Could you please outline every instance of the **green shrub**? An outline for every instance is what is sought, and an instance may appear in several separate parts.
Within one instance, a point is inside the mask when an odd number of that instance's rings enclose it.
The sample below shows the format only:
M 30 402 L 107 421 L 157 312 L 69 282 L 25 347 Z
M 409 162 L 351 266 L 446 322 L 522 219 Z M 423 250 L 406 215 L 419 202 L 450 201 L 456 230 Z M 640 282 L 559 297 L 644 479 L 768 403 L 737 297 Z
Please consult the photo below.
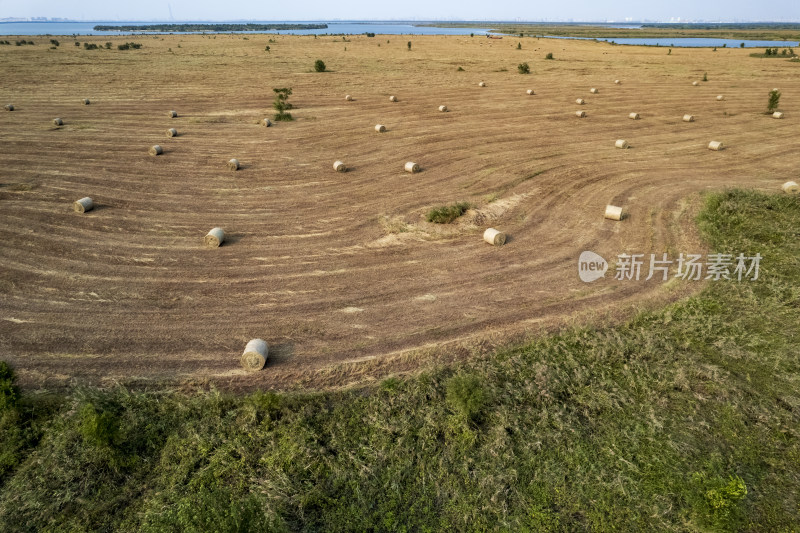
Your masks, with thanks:
M 553 53 L 548 53 L 545 58 L 545 59 L 550 60 L 554 60 Z
M 84 46 L 83 44 L 85 50 L 95 50 L 99 48 L 97 44 L 84 42 Z
M 407 44 L 407 48 L 410 52 L 412 44 L 411 41 L 408 41 Z
M 459 72 L 463 72 L 464 70 L 460 65 L 457 70 Z
M 708 80 L 707 74 L 708 73 L 704 72 L 703 79 L 702 81 L 707 82 Z
M 61 44 L 60 43 L 58 40 L 54 39 L 50 39 L 50 42 L 53 46 L 57 47 Z
M 518 50 L 522 49 L 521 43 L 518 42 L 517 49 Z
M 450 223 L 459 217 L 463 215 L 465 211 L 472 206 L 467 202 L 460 202 L 455 204 L 438 207 L 430 210 L 427 214 L 427 218 L 428 222 L 443 224 Z
M 317 72 L 325 72 L 326 68 L 326 67 L 325 63 L 321 60 L 317 59 L 314 64 L 314 70 Z
M 469 420 L 474 421 L 478 420 L 489 400 L 489 395 L 479 376 L 472 374 L 464 374 L 451 377 L 446 384 L 446 400 L 448 405 L 454 410 Z
M 529 74 L 530 72 L 530 68 L 527 62 L 523 62 L 518 65 L 518 72 L 521 74 Z
M 779 103 L 781 95 L 780 91 L 776 89 L 772 89 L 769 94 L 767 114 L 770 114 L 777 110 Z
M 288 102 L 288 98 L 292 93 L 292 88 L 272 88 L 275 94 L 275 98 L 273 102 L 273 108 L 277 112 L 274 116 L 274 120 L 279 121 L 290 121 L 294 119 L 291 114 L 286 111 L 292 109 L 292 104 Z

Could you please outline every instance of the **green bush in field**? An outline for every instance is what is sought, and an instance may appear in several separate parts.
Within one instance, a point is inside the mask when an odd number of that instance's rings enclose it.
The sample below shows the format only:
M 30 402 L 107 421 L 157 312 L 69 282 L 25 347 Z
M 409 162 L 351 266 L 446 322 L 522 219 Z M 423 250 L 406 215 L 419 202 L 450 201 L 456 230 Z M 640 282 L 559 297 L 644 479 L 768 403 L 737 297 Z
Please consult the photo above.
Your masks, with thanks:
M 770 114 L 774 112 L 778 109 L 781 95 L 780 91 L 776 89 L 772 89 L 769 94 L 767 114 Z
M 321 60 L 317 59 L 314 64 L 314 70 L 317 72 L 325 72 L 326 68 L 326 67 L 325 63 Z
M 453 222 L 457 218 L 463 215 L 465 211 L 471 207 L 471 204 L 467 202 L 461 202 L 450 205 L 442 206 L 432 209 L 428 212 L 426 217 L 429 222 L 444 224 Z
M 518 65 L 518 72 L 521 74 L 530 74 L 530 68 L 527 62 L 523 62 Z
M 275 97 L 272 105 L 276 112 L 274 116 L 274 120 L 279 121 L 290 121 L 294 119 L 291 114 L 286 111 L 292 109 L 292 104 L 288 102 L 288 98 L 292 93 L 292 88 L 273 88 L 275 95 Z

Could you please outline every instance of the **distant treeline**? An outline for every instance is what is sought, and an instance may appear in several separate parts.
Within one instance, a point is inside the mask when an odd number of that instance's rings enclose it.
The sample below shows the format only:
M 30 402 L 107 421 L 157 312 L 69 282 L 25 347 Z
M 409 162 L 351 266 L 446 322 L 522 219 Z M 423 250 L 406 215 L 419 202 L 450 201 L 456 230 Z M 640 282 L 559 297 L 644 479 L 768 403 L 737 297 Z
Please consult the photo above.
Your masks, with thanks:
M 676 29 L 687 30 L 709 30 L 720 29 L 753 30 L 800 30 L 800 23 L 646 23 L 641 25 L 642 28 Z
M 94 31 L 115 31 L 128 32 L 143 31 L 166 32 L 221 32 L 297 30 L 328 29 L 328 24 L 251 24 L 163 24 L 141 25 L 100 25 L 94 26 Z

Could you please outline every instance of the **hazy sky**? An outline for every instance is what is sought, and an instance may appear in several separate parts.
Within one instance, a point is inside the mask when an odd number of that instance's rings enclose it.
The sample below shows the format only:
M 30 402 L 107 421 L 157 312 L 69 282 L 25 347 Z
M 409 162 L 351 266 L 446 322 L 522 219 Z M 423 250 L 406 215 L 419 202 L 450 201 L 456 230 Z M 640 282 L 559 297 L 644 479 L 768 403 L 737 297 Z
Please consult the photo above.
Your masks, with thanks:
M 578 21 L 671 20 L 743 21 L 752 20 L 800 21 L 800 0 L 773 0 L 763 3 L 750 0 L 708 0 L 676 0 L 653 3 L 640 0 L 570 0 L 566 1 L 522 0 L 406 0 L 399 2 L 352 0 L 345 2 L 314 0 L 218 0 L 213 2 L 196 0 L 136 0 L 132 1 L 98 0 L 0 0 L 0 17 L 58 17 L 82 20 L 237 20 L 389 20 L 393 19 L 460 20 L 574 20 Z

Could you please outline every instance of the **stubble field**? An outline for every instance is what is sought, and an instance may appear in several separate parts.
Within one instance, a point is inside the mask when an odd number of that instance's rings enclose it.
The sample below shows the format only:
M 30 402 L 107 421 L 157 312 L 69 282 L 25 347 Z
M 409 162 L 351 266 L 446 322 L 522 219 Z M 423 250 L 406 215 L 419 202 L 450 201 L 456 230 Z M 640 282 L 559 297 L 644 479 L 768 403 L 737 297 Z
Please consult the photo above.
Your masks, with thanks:
M 0 294 L 0 358 L 12 363 L 25 386 L 49 388 L 78 383 L 206 383 L 245 389 L 337 384 L 409 369 L 435 359 L 460 357 L 567 323 L 619 317 L 681 297 L 700 283 L 603 280 L 587 285 L 576 276 L 578 254 L 589 249 L 611 260 L 621 253 L 699 253 L 704 250 L 694 226 L 700 191 L 737 186 L 773 191 L 799 174 L 800 154 L 795 150 L 800 89 L 797 62 L 749 57 L 750 50 L 644 48 L 575 41 L 450 36 L 304 37 L 256 35 L 174 36 L 113 38 L 111 50 L 85 50 L 63 36 L 59 49 L 49 50 L 41 36 L 34 46 L 0 48 L 0 104 L 12 103 L 16 110 L 0 114 Z M 264 371 L 247 375 L 237 361 L 246 342 L 257 336 L 270 342 L 270 359 Z M 291 87 L 294 120 L 263 128 L 259 121 L 271 115 L 272 88 Z M 454 224 L 443 226 L 424 221 L 429 208 L 461 201 L 475 206 Z M 783 121 L 763 114 L 771 88 L 781 88 Z M 219 249 L 203 249 L 202 236 L 217 225 L 229 236 Z M 493 248 L 480 238 L 488 226 L 508 233 L 507 245 Z M 603 219 L 605 204 L 622 205 L 630 215 L 622 223 Z M 98 207 L 85 215 L 72 212 L 72 201 L 91 195 Z M 141 50 L 116 50 L 125 40 L 143 43 Z M 406 160 L 421 165 L 418 175 L 403 172 Z M 726 143 L 723 152 L 706 149 L 711 139 Z M 334 173 L 333 161 L 344 160 L 350 171 Z M 229 172 L 225 163 L 235 156 L 243 167 Z M 315 59 L 324 60 L 329 72 L 313 72 Z M 146 153 L 156 143 L 165 148 L 158 158 Z M 530 63 L 531 75 L 516 73 L 520 62 Z M 632 149 L 614 149 L 616 139 L 627 139 Z M 102 45 L 108 37 L 79 38 Z M 375 133 L 374 124 L 386 124 L 386 133 Z M 180 135 L 166 138 L 170 126 Z M 680 120 L 688 112 L 696 122 Z

